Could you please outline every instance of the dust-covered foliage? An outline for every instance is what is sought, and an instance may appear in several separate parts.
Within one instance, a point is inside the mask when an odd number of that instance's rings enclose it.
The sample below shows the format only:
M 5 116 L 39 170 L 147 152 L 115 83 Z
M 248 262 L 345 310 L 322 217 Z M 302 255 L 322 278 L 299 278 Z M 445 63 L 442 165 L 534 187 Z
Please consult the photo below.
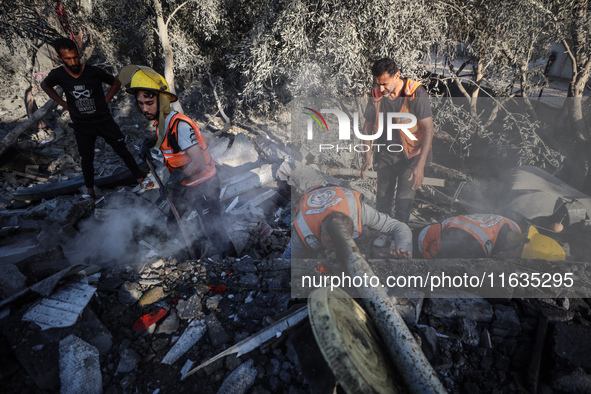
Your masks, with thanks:
M 442 39 L 444 27 L 442 20 L 433 17 L 435 10 L 431 2 L 421 1 L 410 2 L 400 1 L 353 1 L 349 2 L 331 1 L 269 2 L 253 28 L 242 39 L 237 48 L 229 57 L 229 68 L 238 69 L 244 82 L 240 102 L 259 111 L 270 111 L 278 102 L 283 102 L 295 96 L 345 96 L 366 94 L 371 83 L 371 76 L 368 71 L 373 61 L 388 56 L 396 59 L 405 75 L 416 77 L 424 71 L 421 59 L 427 56 L 431 47 Z
M 164 70 L 164 53 L 158 31 L 155 4 L 161 5 L 163 17 L 174 56 L 174 72 L 177 89 L 185 101 L 200 101 L 199 108 L 215 109 L 214 88 L 227 113 L 235 120 L 253 114 L 273 117 L 295 98 L 328 96 L 337 98 L 367 96 L 372 83 L 370 69 L 373 62 L 381 57 L 393 57 L 404 75 L 416 79 L 424 78 L 429 55 L 444 55 L 450 62 L 461 57 L 465 70 L 452 67 L 456 81 L 473 86 L 466 94 L 472 98 L 472 107 L 447 111 L 441 123 L 454 123 L 456 142 L 454 148 L 460 156 L 470 155 L 473 142 L 484 139 L 502 150 L 516 144 L 520 162 L 529 164 L 558 163 L 561 157 L 544 142 L 543 127 L 530 117 L 531 107 L 516 113 L 498 105 L 496 118 L 483 115 L 478 103 L 478 89 L 484 88 L 502 104 L 501 97 L 528 96 L 547 83 L 544 70 L 549 44 L 561 41 L 573 48 L 573 58 L 580 64 L 578 78 L 588 78 L 590 25 L 587 0 L 415 0 L 354 0 L 350 1 L 270 0 L 128 0 L 62 1 L 72 32 L 65 32 L 56 15 L 56 2 L 49 0 L 5 0 L 0 5 L 0 53 L 2 70 L 13 70 L 26 62 L 19 58 L 29 57 L 43 41 L 49 41 L 58 35 L 82 34 L 93 50 L 91 61 L 106 66 L 114 72 L 129 63 L 147 65 L 160 72 Z M 520 117 L 528 112 L 527 120 Z

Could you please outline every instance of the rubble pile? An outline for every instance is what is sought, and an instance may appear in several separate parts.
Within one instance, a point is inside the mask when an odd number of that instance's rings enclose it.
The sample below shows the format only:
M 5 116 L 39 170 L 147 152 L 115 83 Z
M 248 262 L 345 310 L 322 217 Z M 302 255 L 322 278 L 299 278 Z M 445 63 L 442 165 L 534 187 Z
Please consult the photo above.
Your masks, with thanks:
M 316 158 L 299 157 L 282 143 L 287 139 L 284 130 L 254 123 L 216 137 L 208 135 L 210 150 L 219 167 L 224 224 L 241 257 L 224 259 L 210 253 L 200 238 L 202 225 L 196 215 L 185 220 L 200 247 L 198 259 L 189 259 L 184 243 L 177 241 L 166 225 L 166 204 L 156 207 L 159 189 L 147 185 L 154 180 L 147 178 L 142 188 L 123 185 L 102 189 L 103 198 L 96 201 L 80 199 L 80 193 L 30 202 L 10 201 L 9 193 L 29 185 L 69 181 L 80 172 L 66 121 L 58 118 L 54 133 L 37 132 L 43 148 L 33 154 L 16 154 L 3 163 L 0 205 L 0 262 L 4 274 L 0 277 L 0 392 L 133 393 L 199 392 L 204 393 L 334 393 L 336 383 L 306 318 L 306 299 L 291 298 L 291 262 L 280 258 L 290 239 L 294 205 L 289 188 L 299 194 L 312 185 L 343 185 L 363 192 L 371 205 L 373 181 L 332 176 Z M 424 298 L 419 294 L 414 298 L 399 298 L 391 300 L 449 393 L 489 392 L 494 393 L 575 393 L 591 391 L 591 305 L 588 299 L 480 299 L 468 294 L 463 298 Z M 416 226 L 447 216 L 459 208 L 432 197 L 427 190 L 419 197 L 413 219 Z M 97 145 L 97 176 L 117 174 L 118 160 L 110 150 Z M 123 122 L 130 108 L 117 109 L 131 148 L 144 137 L 134 120 Z M 369 257 L 374 234 L 368 230 L 357 240 L 361 252 Z M 434 166 L 427 175 L 436 176 L 449 173 Z M 163 179 L 167 174 L 161 163 L 156 170 Z M 297 319 L 279 328 L 278 324 L 297 315 Z M 443 190 L 453 195 L 457 182 Z M 400 379 L 397 386 L 404 392 Z

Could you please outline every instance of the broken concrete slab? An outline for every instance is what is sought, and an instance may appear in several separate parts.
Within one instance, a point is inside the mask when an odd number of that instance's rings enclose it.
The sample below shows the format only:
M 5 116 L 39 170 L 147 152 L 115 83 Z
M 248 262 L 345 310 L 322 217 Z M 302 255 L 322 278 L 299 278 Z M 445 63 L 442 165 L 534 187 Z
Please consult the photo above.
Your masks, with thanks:
M 270 183 L 274 181 L 273 168 L 271 164 L 266 164 L 262 166 L 241 174 L 225 179 L 221 181 L 221 187 L 220 200 L 222 201 L 235 198 L 237 196 L 243 193 Z
M 46 249 L 50 249 L 58 245 L 65 245 L 69 242 L 73 240 L 78 233 L 75 229 L 71 224 L 62 225 L 58 223 L 52 223 L 47 226 L 42 228 L 42 229 L 36 238 L 40 245 Z
M 171 365 L 181 357 L 200 340 L 207 330 L 207 327 L 204 319 L 196 318 L 190 322 L 183 334 L 165 356 L 162 361 L 163 364 Z
M 241 394 L 245 393 L 254 383 L 258 372 L 254 367 L 254 363 L 253 360 L 249 360 L 238 367 L 225 379 L 218 391 L 218 394 L 232 393 Z
M 90 394 L 98 394 L 102 393 L 102 378 L 99 359 L 99 353 L 97 349 L 74 335 L 71 335 L 61 341 L 59 345 L 59 357 L 61 390 L 61 394 L 76 394 L 84 392 Z
M 35 281 L 40 281 L 54 274 L 71 266 L 71 265 L 64 253 L 63 249 L 59 246 L 52 249 L 35 254 L 17 263 L 16 264 L 20 271 L 27 273 L 27 277 L 32 279 Z
M 182 299 L 178 301 L 177 307 L 178 317 L 181 319 L 186 320 L 194 318 L 198 316 L 201 312 L 201 303 L 202 295 L 196 294 L 191 296 L 186 300 Z
M 179 327 L 180 321 L 175 311 L 173 309 L 167 318 L 160 324 L 156 330 L 156 334 L 171 334 L 177 331 Z
M 521 326 L 519 318 L 514 308 L 508 305 L 497 304 L 494 308 L 494 319 L 491 328 L 491 333 L 504 338 L 507 337 L 516 337 L 521 331 Z
M 436 317 L 453 319 L 458 318 L 466 318 L 478 322 L 489 322 L 493 320 L 494 313 L 492 305 L 482 298 L 431 298 L 427 304 L 426 311 Z
M 555 325 L 554 340 L 555 344 L 554 349 L 555 354 L 559 357 L 566 360 L 574 366 L 587 369 L 591 368 L 591 359 L 588 354 L 591 354 L 591 327 L 579 325 L 571 325 L 560 323 Z
M 134 282 L 127 282 L 122 285 L 118 294 L 118 301 L 124 305 L 131 305 L 138 301 L 142 294 L 140 286 Z
M 208 328 L 209 337 L 212 344 L 215 348 L 228 342 L 230 339 L 228 335 L 214 313 L 213 312 L 206 316 L 205 321 Z
M 69 327 L 75 324 L 84 309 L 96 291 L 96 288 L 82 281 L 73 283 L 63 286 L 50 296 L 41 300 L 29 309 L 23 317 L 23 320 L 33 322 L 40 326 L 42 330 L 53 328 L 58 328 Z
M 116 372 L 116 374 L 123 373 L 128 373 L 134 370 L 137 366 L 141 358 L 136 351 L 130 348 L 126 348 L 121 352 L 121 356 L 119 362 Z
M 245 164 L 254 163 L 258 160 L 259 156 L 256 150 L 244 133 L 240 133 L 235 136 L 231 147 L 217 157 L 217 158 L 212 155 L 212 157 L 216 163 L 233 167 L 237 167 Z
M 15 265 L 11 264 L 2 264 L 2 275 L 0 275 L 0 297 L 5 298 L 9 297 L 25 289 L 26 276 L 21 273 Z
M 217 163 L 219 158 L 228 150 L 228 146 L 230 142 L 229 138 L 225 137 L 220 137 L 222 138 L 212 139 L 210 143 L 208 140 L 208 149 L 213 160 Z
M 35 244 L 33 245 L 20 246 L 18 245 L 9 245 L 4 247 L 0 247 L 0 265 L 9 264 L 15 264 L 20 262 L 30 257 L 43 252 L 46 249 L 39 245 Z
M 23 290 L 4 300 L 0 301 L 0 309 L 22 297 L 32 293 L 36 293 L 42 296 L 49 296 L 60 280 L 70 275 L 73 275 L 89 266 L 80 264 L 66 268 L 59 272 Z

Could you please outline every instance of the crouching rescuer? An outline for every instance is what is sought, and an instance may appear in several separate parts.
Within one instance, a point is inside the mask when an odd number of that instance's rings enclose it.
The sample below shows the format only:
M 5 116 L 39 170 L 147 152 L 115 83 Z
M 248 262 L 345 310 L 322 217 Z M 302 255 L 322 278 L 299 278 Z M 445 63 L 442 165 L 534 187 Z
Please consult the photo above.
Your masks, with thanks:
M 297 207 L 293 235 L 282 258 L 295 258 L 299 259 L 316 258 L 323 250 L 330 254 L 337 251 L 328 231 L 328 226 L 333 222 L 339 222 L 344 226 L 354 239 L 360 236 L 364 225 L 394 239 L 382 256 L 376 257 L 401 258 L 410 258 L 412 250 L 412 233 L 406 224 L 377 211 L 370 206 L 364 203 L 362 194 L 356 191 L 342 187 L 329 186 L 327 187 L 315 187 L 308 190 L 302 195 Z
M 220 191 L 220 181 L 216 171 L 216 165 L 210 154 L 205 140 L 196 124 L 188 117 L 171 109 L 170 103 L 178 100 L 177 96 L 171 93 L 166 80 L 159 74 L 147 67 L 131 65 L 121 69 L 120 77 L 127 88 L 127 92 L 135 96 L 137 109 L 149 120 L 155 120 L 156 133 L 153 137 L 144 139 L 139 156 L 146 160 L 151 158 L 150 148 L 155 147 L 161 150 L 170 175 L 164 187 L 161 191 L 162 196 L 169 196 L 181 217 L 189 214 L 195 209 L 202 220 L 204 233 L 214 246 L 213 253 L 228 256 L 236 256 L 236 251 L 224 228 L 221 216 Z M 173 214 L 169 212 L 168 221 L 169 228 L 177 228 Z

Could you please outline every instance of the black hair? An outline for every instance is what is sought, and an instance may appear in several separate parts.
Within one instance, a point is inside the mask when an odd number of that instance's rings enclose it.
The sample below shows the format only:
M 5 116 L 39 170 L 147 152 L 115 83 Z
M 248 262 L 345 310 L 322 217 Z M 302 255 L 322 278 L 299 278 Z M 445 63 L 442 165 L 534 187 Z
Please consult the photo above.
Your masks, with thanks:
M 75 42 L 71 39 L 62 37 L 63 38 L 59 38 L 54 41 L 53 46 L 58 55 L 61 55 L 59 51 L 63 49 L 67 50 L 71 50 L 75 49 L 78 50 L 78 48 Z
M 329 226 L 339 224 L 343 226 L 346 230 L 348 234 L 352 235 L 354 230 L 354 226 L 352 218 L 348 215 L 342 212 L 337 211 L 330 214 L 322 221 L 321 228 L 321 233 L 329 228 Z
M 159 93 L 153 90 L 151 90 L 136 88 L 135 91 L 134 96 L 136 97 L 136 101 L 139 93 L 139 92 L 143 92 L 143 95 L 148 98 L 151 98 L 159 96 Z
M 373 65 L 371 70 L 373 76 L 378 77 L 382 76 L 383 74 L 387 73 L 391 76 L 394 76 L 399 70 L 399 69 L 395 62 L 390 58 L 384 58 L 376 61 Z

